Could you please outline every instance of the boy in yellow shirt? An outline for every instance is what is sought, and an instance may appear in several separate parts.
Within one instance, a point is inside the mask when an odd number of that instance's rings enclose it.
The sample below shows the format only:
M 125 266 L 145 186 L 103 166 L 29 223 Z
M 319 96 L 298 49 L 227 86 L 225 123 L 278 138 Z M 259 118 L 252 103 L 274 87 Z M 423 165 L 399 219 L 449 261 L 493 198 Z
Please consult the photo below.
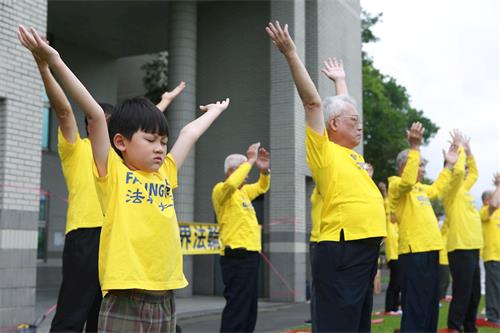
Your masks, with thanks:
M 451 171 L 458 157 L 458 144 L 454 143 L 445 155 L 445 167 L 435 182 L 431 185 L 424 185 L 419 182 L 423 179 L 425 162 L 421 159 L 419 150 L 423 139 L 424 128 L 418 123 L 413 123 L 407 135 L 410 148 L 399 153 L 397 159 L 400 177 L 389 177 L 389 198 L 391 210 L 395 215 L 399 225 L 399 261 L 401 277 L 402 311 L 401 332 L 435 332 L 437 328 L 439 305 L 439 252 L 443 247 L 437 220 L 429 200 L 441 196 L 451 177 Z
M 159 109 L 148 100 L 141 98 L 127 100 L 115 109 L 107 127 L 104 112 L 87 90 L 61 59 L 57 51 L 44 42 L 33 28 L 29 34 L 21 25 L 19 32 L 19 37 L 23 45 L 48 64 L 69 94 L 86 115 L 95 167 L 97 192 L 104 216 L 99 253 L 99 278 L 104 296 L 99 315 L 98 332 L 133 332 L 144 331 L 171 332 L 175 331 L 175 309 L 173 290 L 185 287 L 187 283 L 183 273 L 180 239 L 172 192 L 177 187 L 177 171 L 182 165 L 193 145 L 219 115 L 228 107 L 229 99 L 200 107 L 204 114 L 184 127 L 168 155 L 166 153 L 166 143 L 168 139 L 168 125 L 165 117 Z
M 256 197 L 267 192 L 270 186 L 269 153 L 263 148 L 259 148 L 261 143 L 254 143 L 248 148 L 247 155 L 233 154 L 227 157 L 224 164 L 225 180 L 216 184 L 212 193 L 212 202 L 220 229 L 220 239 L 222 246 L 222 252 L 220 261 L 224 285 L 225 285 L 224 294 L 226 301 L 221 320 L 220 332 L 253 332 L 257 320 L 258 277 L 261 246 L 261 227 L 258 222 L 252 202 Z M 258 182 L 251 184 L 245 184 L 249 173 L 254 164 L 261 173 Z
M 99 204 L 92 171 L 93 160 L 91 147 L 89 139 L 80 137 L 71 105 L 63 91 L 53 76 L 47 63 L 38 57 L 33 55 L 42 79 L 46 93 L 59 125 L 58 136 L 58 152 L 68 192 L 68 205 L 63 256 L 62 283 L 59 291 L 56 311 L 51 326 L 51 332 L 82 332 L 84 327 L 87 332 L 97 332 L 98 316 L 102 298 L 98 275 L 98 254 L 101 228 L 103 221 L 103 215 Z M 163 112 L 170 103 L 184 88 L 186 84 L 182 83 L 171 92 L 164 93 L 160 102 L 157 106 Z M 112 113 L 113 106 L 106 103 L 100 103 L 108 121 Z
M 297 53 L 294 43 L 289 34 L 287 24 L 283 29 L 278 22 L 269 24 L 266 30 L 273 43 L 285 57 L 304 107 L 306 118 L 306 158 L 318 191 L 323 199 L 319 237 L 313 259 L 313 279 L 315 284 L 317 332 L 346 331 L 369 331 L 371 326 L 371 318 L 373 295 L 373 282 L 377 269 L 377 261 L 381 239 L 386 235 L 385 215 L 383 199 L 377 187 L 366 171 L 366 164 L 362 156 L 353 149 L 360 144 L 362 131 L 361 120 L 353 99 L 345 95 L 326 98 L 323 103 L 315 86 Z
M 450 271 L 452 278 L 452 299 L 448 314 L 448 330 L 471 332 L 477 331 L 476 324 L 477 310 L 480 298 L 480 282 L 479 251 L 483 245 L 480 214 L 475 207 L 474 198 L 468 193 L 478 178 L 478 173 L 475 161 L 471 151 L 469 141 L 460 132 L 455 130 L 453 134 L 460 139 L 459 157 L 454 169 L 449 185 L 442 199 L 443 206 L 446 214 L 447 229 L 447 247 Z

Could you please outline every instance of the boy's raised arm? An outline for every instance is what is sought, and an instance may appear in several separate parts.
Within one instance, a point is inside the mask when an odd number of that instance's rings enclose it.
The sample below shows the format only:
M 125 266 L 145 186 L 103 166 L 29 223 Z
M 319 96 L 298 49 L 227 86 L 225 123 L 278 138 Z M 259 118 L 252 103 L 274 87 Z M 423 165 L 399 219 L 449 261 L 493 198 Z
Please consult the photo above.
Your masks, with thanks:
M 228 107 L 230 101 L 227 97 L 224 101 L 210 104 L 204 106 L 200 106 L 200 110 L 204 112 L 204 114 L 191 122 L 184 126 L 179 135 L 170 152 L 172 154 L 178 170 L 180 169 L 191 149 L 196 142 L 222 112 Z
M 283 30 L 277 20 L 275 24 L 271 23 L 266 27 L 266 31 L 274 44 L 285 57 L 287 61 L 298 92 L 304 106 L 306 113 L 306 123 L 316 132 L 323 134 L 325 129 L 324 118 L 322 110 L 321 98 L 311 78 L 296 51 L 295 45 L 288 32 L 288 26 L 286 23 Z
M 167 108 L 176 97 L 185 89 L 186 85 L 185 81 L 181 81 L 172 91 L 167 91 L 161 95 L 161 101 L 156 105 L 160 110 L 161 112 L 165 112 Z
M 94 159 L 100 176 L 105 176 L 107 173 L 107 162 L 110 146 L 109 138 L 105 116 L 103 110 L 80 81 L 72 72 L 63 61 L 58 52 L 42 39 L 34 28 L 30 28 L 30 34 L 23 26 L 19 26 L 18 36 L 21 43 L 34 54 L 41 59 L 48 63 L 55 75 L 71 98 L 75 101 L 85 114 L 88 121 L 89 139 L 91 140 Z
M 34 54 L 33 55 L 43 82 L 46 93 L 52 108 L 55 114 L 62 133 L 67 142 L 72 143 L 76 141 L 78 130 L 75 118 L 70 104 L 64 92 L 53 76 L 47 63 L 43 60 Z

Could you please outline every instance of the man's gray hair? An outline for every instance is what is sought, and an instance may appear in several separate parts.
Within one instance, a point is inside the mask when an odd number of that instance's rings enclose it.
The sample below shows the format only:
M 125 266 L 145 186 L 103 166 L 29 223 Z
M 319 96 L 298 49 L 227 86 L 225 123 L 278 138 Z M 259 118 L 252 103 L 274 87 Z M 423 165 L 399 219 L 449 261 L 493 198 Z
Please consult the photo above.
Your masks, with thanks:
M 224 163 L 224 173 L 227 174 L 228 170 L 231 168 L 236 168 L 243 163 L 247 161 L 247 157 L 245 155 L 239 154 L 232 154 L 228 156 L 227 156 Z
M 406 149 L 402 151 L 397 155 L 396 162 L 398 169 L 399 170 L 406 162 L 408 158 L 409 150 L 410 149 Z
M 481 198 L 483 202 L 483 203 L 488 199 L 490 199 L 493 195 L 493 191 L 489 190 L 486 190 L 482 193 Z
M 328 124 L 330 120 L 343 114 L 346 109 L 347 105 L 349 105 L 357 109 L 357 104 L 355 100 L 351 96 L 347 95 L 338 95 L 334 96 L 330 96 L 324 99 L 322 103 L 325 124 L 328 129 Z

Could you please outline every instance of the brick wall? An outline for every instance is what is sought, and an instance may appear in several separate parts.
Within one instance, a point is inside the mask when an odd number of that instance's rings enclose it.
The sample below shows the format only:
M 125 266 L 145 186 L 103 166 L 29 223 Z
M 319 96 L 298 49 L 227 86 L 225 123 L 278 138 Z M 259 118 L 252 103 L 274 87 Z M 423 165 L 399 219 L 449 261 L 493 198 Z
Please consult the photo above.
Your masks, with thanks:
M 41 117 L 43 88 L 32 57 L 20 44 L 17 39 L 16 32 L 18 24 L 37 27 L 41 34 L 45 34 L 47 5 L 46 0 L 21 1 L 17 0 L 0 0 L 0 326 L 11 325 L 33 320 L 33 311 L 35 299 L 37 230 L 39 198 L 41 153 Z

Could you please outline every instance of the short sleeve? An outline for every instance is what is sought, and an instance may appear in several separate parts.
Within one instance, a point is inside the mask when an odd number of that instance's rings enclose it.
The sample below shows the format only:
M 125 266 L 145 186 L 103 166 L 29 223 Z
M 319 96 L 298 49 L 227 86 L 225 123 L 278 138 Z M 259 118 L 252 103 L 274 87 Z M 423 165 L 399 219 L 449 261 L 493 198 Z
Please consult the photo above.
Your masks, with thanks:
M 327 145 L 329 142 L 328 136 L 326 130 L 322 135 L 318 133 L 310 127 L 306 125 L 306 159 L 308 164 L 311 169 L 315 169 L 322 168 L 330 164 L 330 162 L 333 160 L 329 158 L 328 153 Z
M 118 155 L 113 148 L 110 148 L 109 153 L 107 165 L 107 173 L 105 177 L 100 177 L 94 160 L 93 165 L 93 171 L 98 198 L 101 205 L 102 211 L 104 215 L 107 211 L 109 199 L 111 195 L 111 189 L 114 187 L 113 180 L 117 178 L 115 176 L 119 163 L 123 163 L 121 159 Z
M 162 168 L 164 171 L 167 177 L 169 183 L 172 188 L 173 189 L 178 188 L 177 167 L 175 161 L 172 155 L 168 153 L 163 163 Z
M 68 142 L 62 133 L 62 132 L 59 126 L 58 131 L 58 151 L 61 161 L 64 161 L 71 157 L 77 149 L 79 149 L 83 142 L 78 133 L 75 142 L 73 143 Z

